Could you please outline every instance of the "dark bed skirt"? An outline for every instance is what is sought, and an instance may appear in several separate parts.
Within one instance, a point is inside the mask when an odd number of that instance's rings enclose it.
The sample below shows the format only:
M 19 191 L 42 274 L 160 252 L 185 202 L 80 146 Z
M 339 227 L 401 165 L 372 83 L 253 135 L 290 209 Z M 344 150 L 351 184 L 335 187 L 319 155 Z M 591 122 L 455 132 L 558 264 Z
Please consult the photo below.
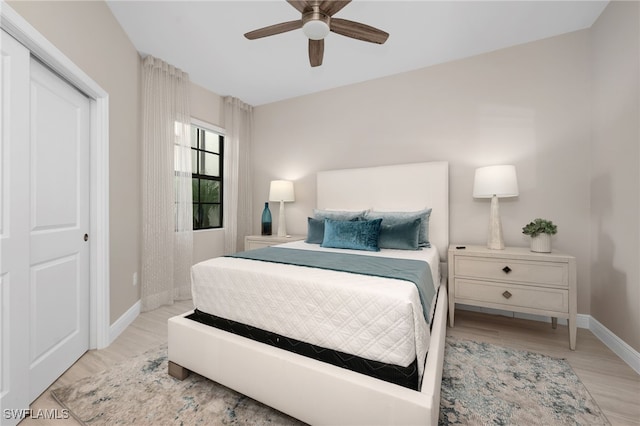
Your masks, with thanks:
M 419 378 L 416 359 L 407 367 L 399 366 L 366 359 L 334 350 L 327 349 L 244 324 L 222 318 L 197 310 L 185 318 L 210 326 L 247 338 L 285 350 L 376 378 L 414 390 L 419 390 Z

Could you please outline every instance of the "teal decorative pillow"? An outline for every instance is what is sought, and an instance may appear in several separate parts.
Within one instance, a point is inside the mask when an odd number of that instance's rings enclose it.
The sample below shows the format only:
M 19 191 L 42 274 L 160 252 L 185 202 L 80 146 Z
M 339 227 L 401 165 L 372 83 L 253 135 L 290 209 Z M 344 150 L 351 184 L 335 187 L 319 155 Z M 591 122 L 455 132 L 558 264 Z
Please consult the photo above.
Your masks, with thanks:
M 384 220 L 385 225 L 392 225 L 418 218 L 421 218 L 421 223 L 419 239 L 419 243 L 420 247 L 430 247 L 429 238 L 429 219 L 432 209 L 428 208 L 423 210 L 410 212 L 391 212 L 371 211 L 366 213 L 365 219 L 368 220 L 379 218 Z
M 338 221 L 330 219 L 325 219 L 324 230 L 324 236 L 321 247 L 361 250 L 372 251 L 379 251 L 378 241 L 382 219 L 355 221 Z
M 308 228 L 307 237 L 305 242 L 315 244 L 321 244 L 323 240 L 324 234 L 324 219 L 321 220 L 308 217 Z
M 416 218 L 414 219 L 408 220 L 389 225 L 385 223 L 387 219 L 383 219 L 381 224 L 378 244 L 379 248 L 409 250 L 420 250 L 419 238 L 422 220 L 421 218 Z
M 347 221 L 354 220 L 359 220 L 364 219 L 367 210 L 350 211 L 328 210 L 314 209 L 314 218 L 322 220 L 327 219 Z

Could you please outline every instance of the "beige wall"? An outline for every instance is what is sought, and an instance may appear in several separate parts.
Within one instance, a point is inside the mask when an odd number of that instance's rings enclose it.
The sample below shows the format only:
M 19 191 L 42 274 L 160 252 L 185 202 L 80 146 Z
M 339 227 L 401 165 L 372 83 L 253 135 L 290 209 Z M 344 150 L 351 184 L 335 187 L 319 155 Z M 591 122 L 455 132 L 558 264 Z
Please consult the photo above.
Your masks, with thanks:
M 104 2 L 10 1 L 10 5 L 53 44 L 65 54 L 105 90 L 109 93 L 109 98 L 110 214 L 110 316 L 112 324 L 139 299 L 139 288 L 133 286 L 133 273 L 139 271 L 140 253 L 140 124 L 139 104 L 140 74 L 140 60 L 138 54 Z
M 637 2 L 616 2 L 609 4 L 591 30 L 593 85 L 593 126 L 591 180 L 591 272 L 592 280 L 591 311 L 595 318 L 636 350 L 640 351 L 640 250 L 640 102 L 639 82 L 640 78 L 640 8 Z
M 521 233 L 521 227 L 536 217 L 548 218 L 558 225 L 559 231 L 553 238 L 554 249 L 576 255 L 578 265 L 579 313 L 590 314 L 589 187 L 590 103 L 589 37 L 587 30 L 569 34 L 454 62 L 262 106 L 255 108 L 254 167 L 254 206 L 262 206 L 267 197 L 269 180 L 277 178 L 295 179 L 296 202 L 287 205 L 287 228 L 290 233 L 306 233 L 306 219 L 315 205 L 315 173 L 319 170 L 438 160 L 447 160 L 450 165 L 450 235 L 452 244 L 486 244 L 490 200 L 472 198 L 473 175 L 476 167 L 495 164 L 515 164 L 518 173 L 520 197 L 499 201 L 506 245 L 527 246 L 528 240 Z M 255 207 L 254 231 L 258 231 L 260 207 Z M 419 191 L 422 183 L 414 182 L 415 190 Z M 278 206 L 271 205 L 276 219 Z

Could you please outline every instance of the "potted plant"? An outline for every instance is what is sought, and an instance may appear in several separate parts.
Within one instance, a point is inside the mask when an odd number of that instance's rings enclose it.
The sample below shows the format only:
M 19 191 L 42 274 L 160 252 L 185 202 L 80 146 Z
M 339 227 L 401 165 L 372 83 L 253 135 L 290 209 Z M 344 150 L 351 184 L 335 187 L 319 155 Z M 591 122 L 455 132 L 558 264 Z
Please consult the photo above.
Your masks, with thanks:
M 541 252 L 546 253 L 551 252 L 551 235 L 556 234 L 557 232 L 557 226 L 552 223 L 552 221 L 538 218 L 523 227 L 522 230 L 523 234 L 531 236 L 531 251 L 536 252 Z

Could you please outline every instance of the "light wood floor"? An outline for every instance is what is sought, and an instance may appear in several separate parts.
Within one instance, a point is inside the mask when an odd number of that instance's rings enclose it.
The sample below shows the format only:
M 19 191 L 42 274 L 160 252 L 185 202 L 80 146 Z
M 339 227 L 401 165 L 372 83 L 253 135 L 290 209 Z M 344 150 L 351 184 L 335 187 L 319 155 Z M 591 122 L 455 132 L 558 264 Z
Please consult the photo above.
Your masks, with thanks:
M 640 425 L 640 376 L 605 346 L 588 330 L 578 329 L 576 352 L 569 350 L 567 328 L 559 325 L 554 331 L 549 324 L 465 311 L 456 311 L 456 326 L 448 329 L 448 335 L 520 349 L 533 351 L 566 359 L 583 382 L 613 425 Z M 61 408 L 51 397 L 49 390 L 78 380 L 106 369 L 167 341 L 167 319 L 191 309 L 191 301 L 178 303 L 142 314 L 107 349 L 88 351 L 31 405 L 32 410 Z M 25 419 L 21 426 L 48 426 L 78 425 L 73 419 L 61 420 Z

